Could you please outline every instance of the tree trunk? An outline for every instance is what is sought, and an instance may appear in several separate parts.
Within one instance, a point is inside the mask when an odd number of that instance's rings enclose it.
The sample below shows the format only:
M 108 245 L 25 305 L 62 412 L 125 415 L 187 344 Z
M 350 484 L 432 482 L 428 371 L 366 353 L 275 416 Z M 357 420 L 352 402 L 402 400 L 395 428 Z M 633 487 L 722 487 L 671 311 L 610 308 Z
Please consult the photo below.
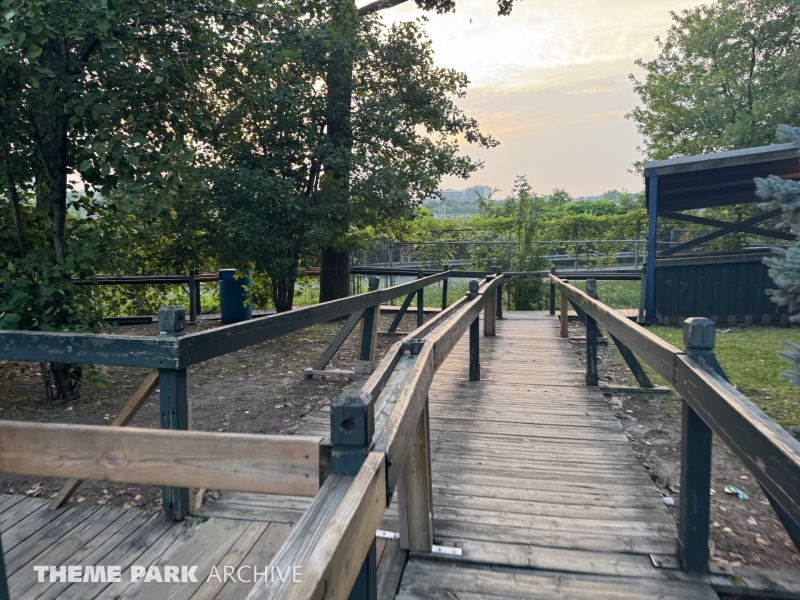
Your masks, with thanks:
M 296 277 L 292 275 L 272 279 L 271 281 L 273 302 L 277 313 L 285 312 L 292 309 L 295 286 L 296 281 Z
M 333 151 L 324 165 L 326 172 L 330 173 L 334 180 L 323 195 L 329 201 L 346 205 L 349 201 L 349 182 L 353 141 L 352 120 L 353 70 L 354 66 L 349 41 L 342 47 L 336 47 L 332 50 L 326 75 L 326 131 Z M 320 280 L 320 303 L 349 296 L 349 252 L 328 247 L 323 251 Z M 349 0 L 333 12 L 334 25 L 344 38 L 355 35 L 357 12 L 354 1 Z M 349 229 L 348 210 L 344 207 L 342 222 L 331 224 L 336 236 L 346 236 Z
M 322 255 L 322 260 L 320 282 L 320 289 L 319 302 L 325 302 L 342 298 L 349 296 L 350 280 L 350 260 L 349 251 L 337 251 L 332 248 L 327 248 Z
M 55 399 L 62 400 L 73 400 L 78 397 L 78 392 L 81 376 L 81 370 L 79 366 L 63 363 L 50 363 L 49 368 L 51 377 L 47 377 L 43 370 L 43 377 L 46 386 L 49 386 L 50 379 L 55 389 Z

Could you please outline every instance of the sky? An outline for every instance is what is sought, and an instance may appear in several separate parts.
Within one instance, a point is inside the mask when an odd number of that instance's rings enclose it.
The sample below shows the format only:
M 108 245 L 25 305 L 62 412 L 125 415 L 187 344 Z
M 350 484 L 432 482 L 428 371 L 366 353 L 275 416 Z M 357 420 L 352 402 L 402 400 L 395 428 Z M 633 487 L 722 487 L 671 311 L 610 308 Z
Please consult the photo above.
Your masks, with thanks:
M 637 58 L 652 59 L 659 53 L 655 36 L 665 36 L 671 21 L 670 12 L 693 8 L 702 2 L 681 0 L 516 0 L 511 16 L 497 17 L 496 0 L 456 0 L 457 12 L 444 15 L 422 12 L 412 0 L 381 13 L 385 22 L 416 19 L 425 14 L 429 20 L 424 26 L 432 41 L 437 66 L 457 69 L 466 73 L 471 83 L 466 97 L 458 105 L 501 143 L 498 147 L 487 150 L 466 146 L 462 150 L 485 163 L 468 181 L 448 176 L 442 181 L 442 188 L 462 189 L 479 183 L 501 189 L 494 197 L 504 197 L 511 192 L 516 175 L 526 175 L 535 192 L 546 193 L 559 186 L 575 196 L 596 195 L 612 189 L 636 191 L 643 189 L 642 177 L 631 172 L 633 163 L 642 157 L 637 148 L 642 142 L 634 123 L 623 116 L 639 103 L 628 75 L 642 76 L 642 70 L 633 64 Z

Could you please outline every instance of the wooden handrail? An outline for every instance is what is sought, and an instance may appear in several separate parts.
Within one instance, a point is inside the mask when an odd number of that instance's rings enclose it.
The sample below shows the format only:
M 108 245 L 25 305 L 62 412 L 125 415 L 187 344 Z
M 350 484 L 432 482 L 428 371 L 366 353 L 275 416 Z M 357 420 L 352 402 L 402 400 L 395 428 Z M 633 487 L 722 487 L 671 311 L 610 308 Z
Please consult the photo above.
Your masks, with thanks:
M 434 374 L 501 284 L 503 276 L 488 276 L 473 297 L 465 297 L 395 344 L 362 388 L 361 395 L 373 405 L 375 433 L 370 451 L 355 477 L 332 475 L 301 520 L 294 528 L 271 564 L 283 567 L 298 566 L 304 574 L 302 583 L 277 580 L 259 581 L 247 598 L 347 598 L 365 559 L 371 551 L 376 529 L 404 472 L 404 464 L 415 440 L 420 443 L 419 427 Z M 413 341 L 417 346 L 418 354 L 405 354 L 404 348 Z M 428 513 L 415 517 L 428 521 Z
M 180 369 L 317 324 L 348 315 L 359 310 L 385 303 L 446 279 L 450 272 L 442 272 L 410 282 L 337 300 L 261 317 L 248 321 L 220 327 L 202 332 L 179 336 L 142 337 L 72 333 L 18 331 L 0 331 L 0 360 L 96 364 L 166 369 Z
M 322 438 L 310 436 L 286 436 L 148 429 L 141 428 L 0 421 L 0 472 L 51 477 L 67 477 L 82 479 L 286 495 L 315 496 L 319 489 L 321 472 L 329 461 L 329 449 L 321 444 Z
M 718 437 L 743 461 L 764 488 L 796 522 L 800 522 L 800 443 L 720 376 L 701 367 L 684 352 L 620 315 L 615 311 L 553 275 L 549 275 L 550 280 L 565 295 L 661 375 L 696 412 Z

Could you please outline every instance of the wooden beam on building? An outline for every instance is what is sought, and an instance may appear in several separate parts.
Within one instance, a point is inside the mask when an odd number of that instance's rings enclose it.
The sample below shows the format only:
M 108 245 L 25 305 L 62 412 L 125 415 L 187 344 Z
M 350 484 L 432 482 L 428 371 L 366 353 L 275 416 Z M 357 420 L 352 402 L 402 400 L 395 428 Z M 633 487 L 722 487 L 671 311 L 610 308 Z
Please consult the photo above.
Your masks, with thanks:
M 797 237 L 794 233 L 765 229 L 744 224 L 746 222 L 736 223 L 731 223 L 694 215 L 674 212 L 670 212 L 659 215 L 663 218 L 678 220 L 725 229 L 729 233 L 740 232 L 792 241 L 796 241 Z M 781 213 L 782 209 L 776 209 L 767 213 L 772 217 L 777 216 Z
M 718 230 L 664 250 L 658 253 L 658 257 L 671 255 L 707 242 L 733 232 L 740 231 L 744 231 L 743 227 L 747 227 L 774 217 L 781 213 L 781 209 L 776 209 L 755 216 L 738 223 L 727 224 L 731 227 Z

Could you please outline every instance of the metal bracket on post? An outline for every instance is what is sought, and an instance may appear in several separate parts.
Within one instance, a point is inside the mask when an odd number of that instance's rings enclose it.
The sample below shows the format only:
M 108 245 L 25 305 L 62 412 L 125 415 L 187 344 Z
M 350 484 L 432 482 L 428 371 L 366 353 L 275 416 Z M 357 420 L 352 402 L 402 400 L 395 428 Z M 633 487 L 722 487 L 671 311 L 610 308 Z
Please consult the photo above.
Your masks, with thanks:
M 681 498 L 679 507 L 678 562 L 683 570 L 704 573 L 708 571 L 711 467 L 712 455 L 712 431 L 684 399 L 682 403 L 681 478 Z M 687 354 L 705 369 L 712 370 L 707 365 L 718 364 L 713 354 L 715 339 L 714 323 L 710 319 L 695 317 L 684 320 L 684 343 Z
M 183 430 L 191 430 L 191 408 L 187 394 L 187 369 L 159 369 L 160 406 L 161 412 L 160 424 L 162 429 Z M 190 489 L 184 488 L 162 487 L 162 507 L 166 520 L 177 521 L 184 519 L 190 510 Z M 158 326 L 160 335 L 178 337 L 185 334 L 185 309 L 179 306 L 163 306 L 158 311 Z
M 371 397 L 363 391 L 346 390 L 331 404 L 331 473 L 335 475 L 356 476 L 367 457 L 372 443 L 374 432 L 374 407 Z M 352 600 L 375 600 L 377 596 L 377 547 L 374 538 L 349 597 Z
M 371 374 L 374 369 L 376 345 L 377 344 L 378 322 L 380 308 L 380 304 L 365 309 L 362 324 L 361 338 L 358 353 L 358 358 L 355 364 L 354 370 L 356 374 Z M 379 278 L 375 276 L 370 276 L 368 288 L 369 292 L 375 291 L 379 288 L 380 282 Z

